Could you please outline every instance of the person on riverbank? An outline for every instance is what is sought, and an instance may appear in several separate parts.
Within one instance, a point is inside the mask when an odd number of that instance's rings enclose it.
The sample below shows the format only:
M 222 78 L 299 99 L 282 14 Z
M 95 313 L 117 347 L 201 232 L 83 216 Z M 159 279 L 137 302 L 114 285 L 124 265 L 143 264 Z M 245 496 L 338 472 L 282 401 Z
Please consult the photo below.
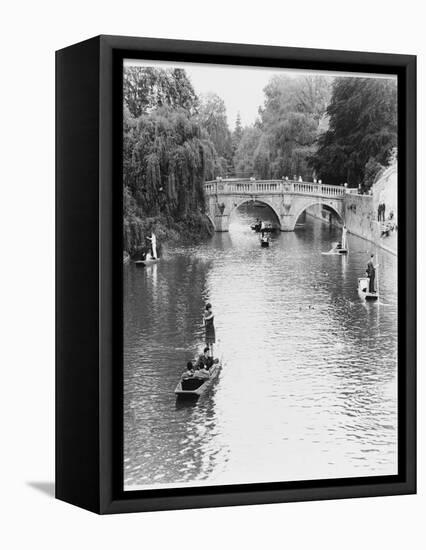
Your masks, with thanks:
M 210 350 L 210 356 L 213 357 L 213 346 L 215 343 L 215 337 L 214 316 L 211 304 L 207 303 L 205 307 L 205 313 L 204 311 L 203 321 L 205 329 L 205 341 L 206 345 Z
M 380 222 L 384 222 L 385 220 L 385 216 L 386 206 L 384 202 L 385 201 L 380 201 L 380 202 L 378 206 L 378 221 Z
M 376 292 L 375 287 L 375 278 L 377 265 L 374 265 L 374 254 L 371 254 L 370 260 L 368 261 L 367 266 L 366 272 L 368 277 L 369 277 L 369 291 L 370 293 L 374 293 Z

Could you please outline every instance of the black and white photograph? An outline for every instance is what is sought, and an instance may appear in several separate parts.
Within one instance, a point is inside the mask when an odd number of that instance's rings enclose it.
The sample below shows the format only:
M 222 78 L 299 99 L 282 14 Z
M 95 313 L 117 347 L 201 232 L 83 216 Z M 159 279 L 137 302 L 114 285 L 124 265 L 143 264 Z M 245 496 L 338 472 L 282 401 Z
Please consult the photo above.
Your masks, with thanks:
M 123 490 L 137 490 L 398 475 L 398 293 L 397 289 L 398 189 L 398 82 L 395 74 L 369 74 L 126 59 L 123 64 Z
M 425 396 L 422 381 L 426 339 L 419 337 L 425 324 L 423 283 L 425 217 L 424 154 L 417 154 L 417 143 L 425 144 L 424 92 L 426 44 L 419 2 L 394 5 L 367 2 L 346 6 L 336 0 L 298 3 L 196 2 L 76 2 L 67 5 L 25 1 L 4 6 L 3 166 L 2 206 L 2 392 L 3 548 L 57 550 L 142 548 L 181 550 L 193 544 L 208 549 L 370 550 L 417 549 L 424 537 L 425 495 Z

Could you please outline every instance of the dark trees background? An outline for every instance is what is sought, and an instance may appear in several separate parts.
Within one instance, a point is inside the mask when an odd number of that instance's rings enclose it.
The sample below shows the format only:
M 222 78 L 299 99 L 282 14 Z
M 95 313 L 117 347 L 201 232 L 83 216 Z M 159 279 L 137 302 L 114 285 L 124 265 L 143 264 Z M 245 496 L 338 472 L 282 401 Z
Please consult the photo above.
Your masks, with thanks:
M 375 174 L 388 163 L 393 151 L 397 146 L 397 87 L 395 81 L 382 78 L 354 78 L 346 77 L 335 79 L 330 103 L 327 108 L 329 119 L 329 129 L 320 137 L 317 150 L 311 159 L 311 164 L 323 180 L 331 184 L 338 184 L 346 182 L 353 187 L 360 185 L 367 189 L 371 184 Z

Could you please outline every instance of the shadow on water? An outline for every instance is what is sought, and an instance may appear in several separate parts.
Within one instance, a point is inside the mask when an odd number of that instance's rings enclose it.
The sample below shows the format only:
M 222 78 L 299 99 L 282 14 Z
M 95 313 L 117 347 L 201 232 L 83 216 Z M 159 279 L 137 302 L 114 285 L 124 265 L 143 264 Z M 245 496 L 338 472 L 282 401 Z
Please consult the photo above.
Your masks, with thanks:
M 175 405 L 175 409 L 178 410 L 186 409 L 195 407 L 198 403 L 199 399 L 198 395 L 197 397 L 177 397 L 176 400 Z

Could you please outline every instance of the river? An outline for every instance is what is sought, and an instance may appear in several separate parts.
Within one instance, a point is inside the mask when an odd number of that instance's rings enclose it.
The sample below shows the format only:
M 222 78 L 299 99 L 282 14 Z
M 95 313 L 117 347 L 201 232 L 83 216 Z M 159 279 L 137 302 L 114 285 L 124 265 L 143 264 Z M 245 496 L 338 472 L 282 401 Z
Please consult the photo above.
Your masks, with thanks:
M 245 210 L 234 217 L 229 233 L 215 234 L 212 239 L 199 245 L 168 247 L 160 263 L 143 269 L 132 264 L 124 265 L 124 488 L 133 489 L 386 475 L 397 474 L 397 257 L 378 249 L 380 301 L 368 303 L 357 294 L 357 277 L 364 275 L 372 244 L 349 234 L 349 256 L 323 256 L 341 232 L 310 217 L 294 232 L 274 234 L 269 250 L 260 247 L 258 237 L 248 226 L 258 212 L 267 220 L 265 209 Z M 177 402 L 173 391 L 185 366 L 203 347 L 202 311 L 207 300 L 213 304 L 218 348 L 223 357 L 223 369 L 212 390 L 195 404 Z

